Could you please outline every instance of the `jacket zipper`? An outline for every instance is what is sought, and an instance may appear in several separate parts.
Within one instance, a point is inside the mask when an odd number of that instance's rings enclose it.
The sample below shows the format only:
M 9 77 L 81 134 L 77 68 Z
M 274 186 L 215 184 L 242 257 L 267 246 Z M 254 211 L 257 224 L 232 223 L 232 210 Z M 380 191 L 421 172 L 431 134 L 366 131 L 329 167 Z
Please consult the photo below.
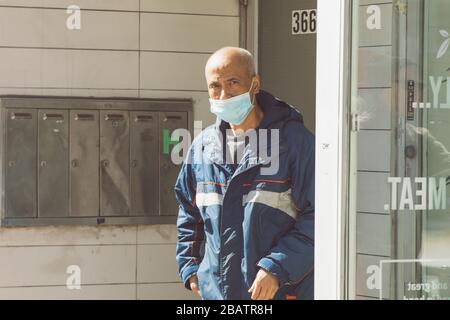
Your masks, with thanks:
M 233 180 L 234 179 L 244 173 L 252 169 L 262 165 L 260 162 L 259 164 L 257 164 L 247 168 L 241 172 L 236 175 L 233 175 L 226 183 L 226 188 L 225 193 L 223 197 L 222 204 L 222 213 L 220 219 L 220 229 L 219 227 L 220 233 L 220 248 L 221 248 L 219 252 L 219 273 L 221 277 L 220 286 L 223 295 L 225 295 L 223 284 L 223 273 L 222 275 L 223 267 L 222 258 L 223 258 L 220 252 L 222 251 L 222 238 L 223 216 L 223 211 L 226 195 Z

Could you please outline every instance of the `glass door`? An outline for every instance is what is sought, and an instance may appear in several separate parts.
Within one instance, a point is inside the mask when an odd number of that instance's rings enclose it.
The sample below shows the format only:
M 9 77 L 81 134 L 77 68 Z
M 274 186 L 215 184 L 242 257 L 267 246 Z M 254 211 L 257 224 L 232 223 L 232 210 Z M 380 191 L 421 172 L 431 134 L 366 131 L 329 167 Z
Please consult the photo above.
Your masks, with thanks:
M 450 296 L 450 198 L 448 188 L 450 181 L 450 47 L 450 0 L 398 0 L 390 1 L 354 0 L 352 4 L 351 110 L 348 120 L 351 124 L 350 141 L 350 150 L 348 250 L 348 280 L 347 294 L 349 298 L 366 299 L 446 299 Z
M 430 197 L 438 197 L 438 199 L 429 199 L 430 203 L 422 218 L 422 236 L 419 257 L 427 262 L 422 270 L 424 283 L 431 284 L 422 293 L 427 297 L 450 297 L 450 199 L 449 195 L 450 173 L 450 54 L 449 46 L 450 42 L 450 2 L 445 0 L 426 0 L 424 4 L 423 80 L 424 84 L 423 88 L 424 94 L 423 104 L 418 103 L 419 111 L 423 113 L 423 121 L 422 138 L 424 149 L 422 154 L 423 172 L 437 186 L 429 185 L 440 192 Z

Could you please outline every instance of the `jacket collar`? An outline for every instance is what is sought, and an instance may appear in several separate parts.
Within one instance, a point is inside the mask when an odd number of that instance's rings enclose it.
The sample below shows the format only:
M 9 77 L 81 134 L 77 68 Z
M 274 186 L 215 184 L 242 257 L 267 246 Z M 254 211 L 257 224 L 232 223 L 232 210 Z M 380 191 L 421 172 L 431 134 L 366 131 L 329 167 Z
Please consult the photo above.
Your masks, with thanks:
M 280 155 L 288 150 L 284 144 L 281 135 L 279 138 L 279 148 L 272 148 L 271 144 L 271 140 L 269 136 L 260 134 L 260 129 L 281 129 L 286 120 L 292 117 L 292 107 L 277 99 L 267 92 L 262 90 L 255 96 L 263 111 L 264 116 L 258 128 L 255 129 L 258 139 L 258 145 L 248 144 L 244 151 L 243 160 L 238 167 L 237 171 L 241 172 L 253 166 L 269 164 L 273 161 L 277 161 Z M 212 162 L 222 166 L 232 166 L 226 163 L 226 154 L 227 150 L 226 137 L 226 130 L 230 129 L 230 125 L 226 122 L 216 117 L 216 121 L 211 131 L 203 138 L 204 154 L 207 159 Z M 294 115 L 301 121 L 301 116 L 296 110 Z M 265 151 L 258 154 L 258 148 Z

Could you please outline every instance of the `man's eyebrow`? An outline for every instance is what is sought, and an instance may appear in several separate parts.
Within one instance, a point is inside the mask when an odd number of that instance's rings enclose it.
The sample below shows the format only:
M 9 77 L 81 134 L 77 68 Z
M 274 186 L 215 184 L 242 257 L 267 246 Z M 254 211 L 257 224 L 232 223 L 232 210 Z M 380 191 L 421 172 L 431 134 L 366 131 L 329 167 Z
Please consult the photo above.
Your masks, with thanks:
M 235 81 L 242 81 L 237 77 L 230 77 L 225 80 L 226 82 Z M 212 80 L 212 81 L 208 83 L 208 86 L 220 84 L 220 81 L 216 80 Z

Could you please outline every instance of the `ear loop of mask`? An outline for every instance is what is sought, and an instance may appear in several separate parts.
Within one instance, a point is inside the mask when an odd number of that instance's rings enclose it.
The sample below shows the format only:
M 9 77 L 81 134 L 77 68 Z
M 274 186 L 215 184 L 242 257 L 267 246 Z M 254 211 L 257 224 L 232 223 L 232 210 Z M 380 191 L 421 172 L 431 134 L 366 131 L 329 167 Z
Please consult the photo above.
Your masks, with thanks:
M 254 76 L 252 80 L 251 86 L 248 92 L 249 92 L 249 95 L 252 89 L 254 81 Z M 252 104 L 253 107 L 254 105 L 254 101 L 256 98 L 256 94 L 254 94 L 251 102 Z

